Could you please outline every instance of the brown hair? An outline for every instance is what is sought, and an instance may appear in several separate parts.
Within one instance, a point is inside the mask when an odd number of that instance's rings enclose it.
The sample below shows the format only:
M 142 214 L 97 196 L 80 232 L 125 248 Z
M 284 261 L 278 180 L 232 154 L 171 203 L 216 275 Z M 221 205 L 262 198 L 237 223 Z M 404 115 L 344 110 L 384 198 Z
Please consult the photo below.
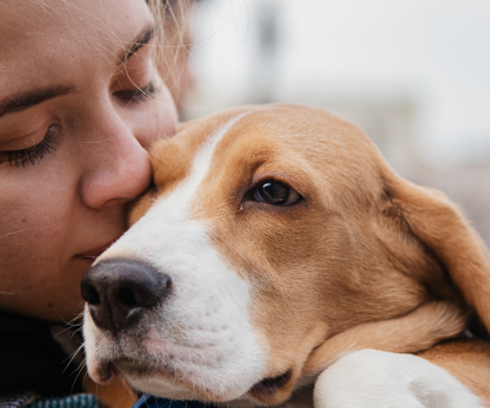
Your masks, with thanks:
M 180 107 L 182 99 L 187 88 L 191 87 L 191 81 L 187 65 L 190 49 L 192 42 L 189 30 L 189 16 L 191 8 L 195 4 L 195 0 L 146 0 L 155 21 L 155 37 L 154 58 L 159 72 L 169 89 L 177 106 Z

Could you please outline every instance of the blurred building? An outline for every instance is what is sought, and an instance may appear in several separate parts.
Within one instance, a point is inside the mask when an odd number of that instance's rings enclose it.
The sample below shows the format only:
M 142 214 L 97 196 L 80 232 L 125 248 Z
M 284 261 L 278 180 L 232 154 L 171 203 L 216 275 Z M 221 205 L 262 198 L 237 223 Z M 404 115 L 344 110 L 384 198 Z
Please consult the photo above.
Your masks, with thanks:
M 308 0 L 201 0 L 193 17 L 194 48 L 190 57 L 195 86 L 184 104 L 185 116 L 189 119 L 229 107 L 251 103 L 292 102 L 327 109 L 355 123 L 370 136 L 397 171 L 413 181 L 440 189 L 460 205 L 490 246 L 490 23 L 490 2 L 486 0 L 415 0 L 408 2 L 397 0 Z

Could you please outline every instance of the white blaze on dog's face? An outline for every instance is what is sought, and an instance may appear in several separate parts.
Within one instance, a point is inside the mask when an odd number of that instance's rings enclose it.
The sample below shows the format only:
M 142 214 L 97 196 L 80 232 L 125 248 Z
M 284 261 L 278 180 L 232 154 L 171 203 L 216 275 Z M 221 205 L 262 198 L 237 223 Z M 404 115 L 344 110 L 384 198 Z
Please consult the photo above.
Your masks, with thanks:
M 98 382 L 108 381 L 116 371 L 138 390 L 165 397 L 222 401 L 246 398 L 260 404 L 276 405 L 289 397 L 311 352 L 331 336 L 357 324 L 404 315 L 434 296 L 454 296 L 453 289 L 439 261 L 406 227 L 385 189 L 383 174 L 385 164 L 374 146 L 357 128 L 326 112 L 294 106 L 250 107 L 226 112 L 185 124 L 175 138 L 158 142 L 151 151 L 155 185 L 132 209 L 130 230 L 101 256 L 86 280 L 85 299 L 89 299 L 84 327 L 89 374 Z M 143 292 L 127 293 L 124 281 L 140 274 L 144 282 L 134 283 Z M 151 302 L 141 301 L 147 292 Z M 94 286 L 100 294 L 90 292 Z
M 214 227 L 205 220 L 195 216 L 194 206 L 199 206 L 199 195 L 203 180 L 208 173 L 216 146 L 234 121 L 215 131 L 196 154 L 188 173 L 175 189 L 165 197 L 154 199 L 159 202 L 122 238 L 99 261 L 116 258 L 129 258 L 147 263 L 169 276 L 171 283 L 171 297 L 157 307 L 154 315 L 141 322 L 136 335 L 121 335 L 122 356 L 114 361 L 121 370 L 128 369 L 128 378 L 136 388 L 158 395 L 162 394 L 183 398 L 192 398 L 193 394 L 169 380 L 169 372 L 178 377 L 192 390 L 208 398 L 227 399 L 240 396 L 249 390 L 246 384 L 258 382 L 265 371 L 264 351 L 268 348 L 266 339 L 252 327 L 249 314 L 251 301 L 251 284 L 239 275 L 213 245 L 210 238 Z M 165 379 L 172 387 L 165 388 Z M 146 378 L 142 379 L 140 372 L 144 372 Z M 104 339 L 97 346 L 104 346 Z M 158 370 L 158 364 L 162 364 L 162 370 Z

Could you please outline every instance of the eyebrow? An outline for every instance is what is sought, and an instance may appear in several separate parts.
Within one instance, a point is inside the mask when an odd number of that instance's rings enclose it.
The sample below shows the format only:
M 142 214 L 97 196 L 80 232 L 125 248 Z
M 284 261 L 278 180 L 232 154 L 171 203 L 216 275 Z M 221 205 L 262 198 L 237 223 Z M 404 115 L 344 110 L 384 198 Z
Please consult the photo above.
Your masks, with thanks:
M 22 111 L 39 104 L 45 101 L 76 92 L 76 87 L 69 85 L 67 86 L 58 86 L 40 89 L 23 93 L 5 98 L 3 101 L 0 101 L 0 118 L 8 114 Z M 153 26 L 150 26 L 144 31 L 134 40 L 129 48 L 124 51 L 123 55 L 120 59 L 121 64 L 127 62 L 132 56 L 152 39 L 154 34 Z
M 39 89 L 7 97 L 2 101 L 0 101 L 0 118 L 8 114 L 9 114 L 25 110 L 31 107 L 39 104 L 43 102 L 57 97 L 62 96 L 76 92 L 76 87 L 69 85 L 65 85 Z
M 123 56 L 124 57 L 120 58 L 121 63 L 125 63 L 139 50 L 145 45 L 149 43 L 152 38 L 153 38 L 154 32 L 153 26 L 149 27 L 133 41 L 131 46 L 125 51 Z

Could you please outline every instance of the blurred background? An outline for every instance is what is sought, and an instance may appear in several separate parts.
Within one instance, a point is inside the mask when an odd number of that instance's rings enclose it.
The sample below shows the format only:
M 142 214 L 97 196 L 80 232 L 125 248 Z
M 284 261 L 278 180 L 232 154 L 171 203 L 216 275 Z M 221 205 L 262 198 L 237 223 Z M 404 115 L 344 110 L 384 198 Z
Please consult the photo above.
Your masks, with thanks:
M 371 137 L 394 168 L 405 177 L 415 182 L 440 189 L 460 205 L 490 247 L 490 0 L 482 0 L 306 0 L 201 0 L 194 6 L 190 26 L 193 43 L 189 58 L 191 83 L 181 101 L 181 116 L 185 121 L 229 107 L 253 103 L 292 102 L 327 109 L 353 122 Z

